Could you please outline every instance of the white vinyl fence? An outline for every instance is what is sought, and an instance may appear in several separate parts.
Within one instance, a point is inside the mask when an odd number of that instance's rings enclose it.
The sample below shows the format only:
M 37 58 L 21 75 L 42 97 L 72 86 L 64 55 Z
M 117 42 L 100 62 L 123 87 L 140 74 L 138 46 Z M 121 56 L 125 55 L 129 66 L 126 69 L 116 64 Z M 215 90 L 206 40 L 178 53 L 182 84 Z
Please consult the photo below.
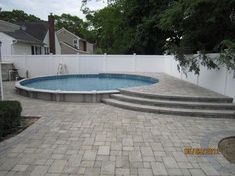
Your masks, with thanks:
M 42 76 L 51 75 L 56 75 L 58 68 L 59 64 L 64 64 L 66 67 L 67 73 L 72 74 L 80 74 L 84 73 L 89 74 L 93 73 L 110 72 L 161 72 L 189 82 L 197 85 L 217 92 L 235 98 L 235 83 L 234 72 L 229 72 L 223 67 L 219 70 L 209 70 L 203 66 L 200 67 L 201 71 L 199 76 L 197 76 L 192 73 L 188 73 L 187 77 L 182 73 L 177 70 L 177 63 L 174 59 L 174 56 L 166 55 L 107 55 L 43 55 L 7 56 L 3 56 L 3 62 L 10 62 L 14 63 L 17 69 L 19 69 L 19 74 L 24 77 L 27 71 L 30 77 Z

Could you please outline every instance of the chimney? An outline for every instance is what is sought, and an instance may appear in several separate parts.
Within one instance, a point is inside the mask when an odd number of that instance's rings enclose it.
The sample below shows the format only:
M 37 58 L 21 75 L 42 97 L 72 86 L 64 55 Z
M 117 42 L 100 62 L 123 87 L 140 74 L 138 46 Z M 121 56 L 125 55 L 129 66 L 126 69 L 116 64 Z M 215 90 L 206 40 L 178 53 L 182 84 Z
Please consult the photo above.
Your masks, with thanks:
M 49 33 L 49 45 L 50 53 L 55 54 L 56 54 L 55 47 L 55 32 L 54 21 L 54 17 L 52 13 L 50 13 L 50 15 L 48 17 Z

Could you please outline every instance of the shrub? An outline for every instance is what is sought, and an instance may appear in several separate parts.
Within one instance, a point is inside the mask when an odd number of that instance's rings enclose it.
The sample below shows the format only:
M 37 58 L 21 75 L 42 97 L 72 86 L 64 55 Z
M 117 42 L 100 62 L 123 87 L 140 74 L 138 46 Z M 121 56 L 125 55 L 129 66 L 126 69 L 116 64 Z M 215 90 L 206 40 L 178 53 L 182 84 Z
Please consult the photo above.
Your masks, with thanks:
M 14 129 L 19 126 L 20 126 L 20 120 L 22 108 L 20 103 L 17 101 L 0 101 L 0 138 L 7 134 L 10 130 Z

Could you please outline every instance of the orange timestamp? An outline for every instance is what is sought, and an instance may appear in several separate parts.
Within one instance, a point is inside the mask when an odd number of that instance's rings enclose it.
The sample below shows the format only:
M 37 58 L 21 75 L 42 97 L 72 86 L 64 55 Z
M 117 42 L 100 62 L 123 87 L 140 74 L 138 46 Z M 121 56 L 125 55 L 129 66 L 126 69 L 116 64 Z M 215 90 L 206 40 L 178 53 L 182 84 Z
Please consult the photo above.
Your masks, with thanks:
M 190 148 L 184 148 L 184 154 L 187 155 L 215 155 L 220 153 L 218 148 L 192 148 L 188 147 Z

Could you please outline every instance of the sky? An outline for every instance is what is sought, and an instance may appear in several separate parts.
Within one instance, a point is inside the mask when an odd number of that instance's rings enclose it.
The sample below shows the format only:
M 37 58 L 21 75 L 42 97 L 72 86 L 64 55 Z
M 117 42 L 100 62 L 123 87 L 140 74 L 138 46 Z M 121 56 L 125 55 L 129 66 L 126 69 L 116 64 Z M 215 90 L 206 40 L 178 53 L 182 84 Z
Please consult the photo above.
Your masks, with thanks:
M 75 15 L 79 17 L 84 19 L 85 17 L 81 11 L 80 9 L 82 4 L 82 0 L 0 0 L 0 7 L 1 7 L 3 11 L 7 11 L 15 9 L 20 10 L 22 10 L 29 14 L 32 14 L 44 20 L 47 20 L 48 14 L 52 13 L 57 15 L 61 15 L 63 13 L 68 13 L 72 15 Z M 91 10 L 95 10 L 100 9 L 106 6 L 106 4 L 105 0 L 88 0 L 88 4 L 87 5 Z

